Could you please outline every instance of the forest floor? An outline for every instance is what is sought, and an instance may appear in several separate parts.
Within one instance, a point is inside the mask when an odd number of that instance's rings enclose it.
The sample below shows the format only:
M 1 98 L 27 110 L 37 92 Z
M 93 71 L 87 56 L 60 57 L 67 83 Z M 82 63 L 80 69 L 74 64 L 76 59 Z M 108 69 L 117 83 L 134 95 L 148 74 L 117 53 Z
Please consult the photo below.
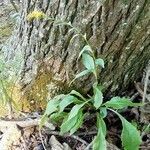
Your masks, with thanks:
M 95 122 L 95 117 L 90 117 L 86 121 L 83 126 L 78 132 L 73 135 L 66 134 L 62 136 L 59 133 L 59 126 L 56 124 L 52 124 L 51 122 L 47 122 L 43 128 L 39 131 L 39 121 L 41 116 L 41 112 L 33 112 L 29 113 L 21 112 L 19 113 L 12 113 L 10 117 L 10 115 L 6 115 L 0 118 L 0 150 L 59 150 L 86 150 L 91 149 L 89 145 L 97 132 L 94 125 L 93 127 L 93 122 Z M 141 109 L 137 108 L 130 108 L 120 112 L 126 119 L 130 121 L 137 126 L 139 130 L 142 130 L 141 134 L 143 142 L 140 149 L 143 150 L 150 150 L 150 133 L 144 130 L 145 122 L 149 124 L 150 118 L 146 112 L 143 117 L 141 114 Z M 122 126 L 121 128 L 121 123 L 116 116 L 109 113 L 109 114 L 105 121 L 106 121 L 108 131 L 107 134 L 107 142 L 108 150 L 117 150 L 121 149 L 121 137 L 120 137 Z M 14 23 L 10 18 L 10 14 L 15 11 L 13 9 L 9 4 L 9 7 L 5 5 L 0 5 L 0 45 L 4 44 L 10 35 L 11 35 Z M 125 92 L 133 101 L 137 99 L 141 101 L 143 96 L 141 92 L 142 90 L 138 84 L 136 86 L 128 91 Z M 142 122 L 141 117 L 147 118 Z M 2 108 L 0 108 L 0 111 L 2 111 Z
M 86 120 L 83 125 L 76 133 L 72 135 L 68 134 L 60 135 L 59 129 L 59 125 L 50 122 L 46 122 L 42 129 L 39 129 L 39 123 L 41 116 L 41 112 L 33 112 L 29 113 L 21 112 L 16 114 L 12 112 L 12 116 L 8 115 L 4 117 L 1 117 L 0 122 L 0 149 L 3 150 L 91 150 L 90 144 L 97 132 L 95 125 L 96 120 L 96 116 L 89 116 Z M 108 116 L 105 119 L 106 125 L 108 130 L 106 140 L 107 138 L 107 150 L 122 150 L 121 143 L 121 132 L 122 128 L 121 123 L 117 116 L 109 112 Z M 143 122 L 141 122 L 141 112 L 139 108 L 128 108 L 121 112 L 124 117 L 138 128 L 141 132 L 141 136 L 143 141 L 140 147 L 141 150 L 149 150 L 150 146 L 150 136 L 149 131 L 145 130 L 145 124 L 149 122 L 149 118 Z M 132 100 L 143 100 L 139 92 L 135 92 L 136 90 L 132 90 Z

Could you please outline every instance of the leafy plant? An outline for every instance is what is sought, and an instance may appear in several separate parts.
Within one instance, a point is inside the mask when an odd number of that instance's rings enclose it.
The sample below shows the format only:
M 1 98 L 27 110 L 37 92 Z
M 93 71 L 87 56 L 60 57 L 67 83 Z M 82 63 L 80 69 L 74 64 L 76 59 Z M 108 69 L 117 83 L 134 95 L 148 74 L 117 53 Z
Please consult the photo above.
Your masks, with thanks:
M 70 132 L 70 134 L 74 134 L 82 125 L 84 121 L 85 116 L 88 112 L 89 108 L 93 110 L 97 116 L 97 135 L 92 142 L 93 144 L 93 150 L 106 150 L 106 139 L 105 139 L 107 132 L 106 125 L 104 119 L 107 115 L 107 111 L 111 111 L 116 114 L 117 114 L 120 119 L 122 123 L 123 128 L 121 136 L 122 144 L 125 150 L 138 150 L 141 143 L 140 133 L 137 130 L 134 126 L 125 119 L 122 115 L 117 112 L 117 110 L 125 108 L 129 106 L 141 106 L 142 104 L 137 103 L 133 103 L 130 99 L 123 97 L 114 97 L 104 103 L 103 100 L 103 95 L 102 90 L 99 84 L 98 83 L 98 77 L 97 79 L 99 69 L 104 68 L 104 63 L 103 59 L 99 58 L 95 58 L 94 53 L 90 45 L 89 45 L 85 35 L 80 35 L 85 39 L 86 43 L 86 44 L 81 51 L 79 55 L 78 60 L 81 57 L 85 70 L 84 70 L 75 76 L 71 83 L 75 81 L 77 79 L 81 77 L 90 73 L 95 77 L 95 81 L 93 85 L 93 95 L 89 97 L 85 97 L 78 92 L 74 90 L 72 90 L 69 94 L 65 95 L 59 95 L 55 97 L 48 102 L 46 110 L 42 118 L 41 117 L 40 127 L 40 129 L 45 122 L 49 118 L 53 121 L 57 122 L 60 117 L 64 119 L 62 120 L 60 128 L 60 132 L 62 135 L 67 132 Z M 70 23 L 69 26 L 71 26 Z M 69 108 L 69 113 L 68 111 Z

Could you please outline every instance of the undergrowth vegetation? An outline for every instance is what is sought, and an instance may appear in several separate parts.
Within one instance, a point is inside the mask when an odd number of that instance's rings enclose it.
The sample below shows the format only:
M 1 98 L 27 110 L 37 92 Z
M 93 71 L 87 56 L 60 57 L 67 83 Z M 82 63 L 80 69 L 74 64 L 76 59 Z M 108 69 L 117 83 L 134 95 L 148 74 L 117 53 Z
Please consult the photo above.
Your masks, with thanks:
M 9 57 L 11 56 L 7 55 L 6 56 L 6 52 L 8 52 L 8 48 L 6 44 L 1 51 L 0 54 L 0 106 L 5 109 L 7 107 L 8 110 L 9 108 L 9 111 L 18 110 L 18 105 L 17 105 L 15 100 L 12 97 L 15 87 L 19 77 L 18 74 L 20 73 L 20 69 L 22 65 L 23 61 L 22 53 L 20 52 L 17 53 L 14 58 L 9 60 L 8 56 Z M 5 114 L 5 112 L 1 112 L 0 116 L 1 115 Z M 9 113 L 11 113 L 10 111 Z
M 140 145 L 142 141 L 141 140 L 140 133 L 135 126 L 124 118 L 120 113 L 122 109 L 126 109 L 128 107 L 136 107 L 144 105 L 140 103 L 133 103 L 130 98 L 117 96 L 107 100 L 108 101 L 104 101 L 103 86 L 98 82 L 98 78 L 100 70 L 105 67 L 105 63 L 103 59 L 99 58 L 96 58 L 94 51 L 86 38 L 86 34 L 82 34 L 79 29 L 75 27 L 69 22 L 65 22 L 61 20 L 55 21 L 55 19 L 53 18 L 46 17 L 44 13 L 36 11 L 27 16 L 28 21 L 31 21 L 33 19 L 41 19 L 45 18 L 49 20 L 54 23 L 54 25 L 58 26 L 63 25 L 70 27 L 69 32 L 73 32 L 75 33 L 71 40 L 71 43 L 75 37 L 82 37 L 85 43 L 85 44 L 79 54 L 77 61 L 81 59 L 85 70 L 84 70 L 77 74 L 71 82 L 70 85 L 78 79 L 86 75 L 92 75 L 94 79 L 92 90 L 92 94 L 83 95 L 77 91 L 73 90 L 67 94 L 60 94 L 49 100 L 45 111 L 40 121 L 40 130 L 49 119 L 59 125 L 60 133 L 62 135 L 69 132 L 71 135 L 80 130 L 84 123 L 86 118 L 90 115 L 91 111 L 95 117 L 97 121 L 92 123 L 97 127 L 97 134 L 91 143 L 93 150 L 107 150 L 107 142 L 106 138 L 107 132 L 107 124 L 105 123 L 105 119 L 108 115 L 108 112 L 111 112 L 117 115 L 121 121 L 122 125 L 122 131 L 121 135 L 122 147 L 126 150 L 138 150 Z M 21 53 L 18 53 L 18 56 L 15 57 L 14 62 L 13 61 L 6 63 L 4 57 L 2 59 L 2 53 L 0 56 L 0 98 L 4 105 L 9 104 L 11 110 L 13 108 L 17 109 L 17 106 L 15 102 L 11 97 L 13 90 L 13 84 L 15 85 L 17 78 L 18 71 L 21 66 L 22 62 L 22 58 Z M 8 88 L 10 91 L 8 92 Z
M 123 129 L 122 130 L 121 137 L 122 145 L 125 150 L 138 150 L 141 142 L 140 134 L 136 127 L 126 120 L 119 112 L 119 110 L 129 107 L 141 106 L 143 104 L 137 103 L 133 103 L 129 98 L 123 97 L 114 97 L 104 103 L 103 87 L 98 82 L 98 75 L 99 69 L 104 68 L 104 63 L 103 59 L 95 57 L 94 52 L 91 47 L 87 40 L 86 35 L 81 34 L 79 30 L 71 25 L 71 23 L 67 23 L 62 21 L 56 21 L 55 24 L 58 25 L 66 25 L 71 27 L 70 31 L 75 31 L 75 34 L 72 39 L 80 35 L 85 41 L 85 45 L 79 54 L 78 61 L 81 57 L 85 69 L 75 76 L 75 77 L 70 84 L 75 81 L 75 80 L 88 74 L 92 74 L 95 79 L 92 89 L 93 89 L 93 94 L 91 95 L 84 96 L 77 91 L 73 90 L 68 94 L 64 95 L 65 94 L 58 95 L 56 96 L 48 102 L 47 107 L 43 116 L 40 123 L 40 129 L 44 125 L 46 121 L 50 119 L 52 121 L 58 124 L 60 123 L 60 134 L 62 135 L 68 132 L 70 133 L 70 135 L 75 133 L 83 124 L 86 118 L 90 114 L 91 110 L 95 115 L 98 120 L 94 123 L 97 127 L 97 134 L 92 143 L 93 150 L 107 150 L 107 145 L 106 138 L 107 130 L 106 125 L 104 120 L 107 116 L 109 111 L 114 113 L 121 119 Z M 54 20 L 51 18 L 52 22 Z

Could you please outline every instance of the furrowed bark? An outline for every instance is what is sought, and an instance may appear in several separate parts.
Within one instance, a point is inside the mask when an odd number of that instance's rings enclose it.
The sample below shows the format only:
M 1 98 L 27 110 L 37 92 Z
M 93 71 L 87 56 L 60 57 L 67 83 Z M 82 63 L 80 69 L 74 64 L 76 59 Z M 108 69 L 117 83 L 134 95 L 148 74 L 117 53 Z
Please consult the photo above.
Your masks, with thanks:
M 21 75 L 21 83 L 22 87 L 28 96 L 28 99 L 33 99 L 35 100 L 40 99 L 45 100 L 47 96 L 52 98 L 56 93 L 65 92 L 69 90 L 68 84 L 72 80 L 76 73 L 80 72 L 83 68 L 81 61 L 77 62 L 78 55 L 85 43 L 81 38 L 75 38 L 72 43 L 71 40 L 74 34 L 69 32 L 69 28 L 65 26 L 57 26 L 45 19 L 31 21 L 27 21 L 27 15 L 34 10 L 38 10 L 43 11 L 46 15 L 55 19 L 56 20 L 60 19 L 71 23 L 80 30 L 82 34 L 86 34 L 89 42 L 95 52 L 96 56 L 104 59 L 105 63 L 105 69 L 101 70 L 99 77 L 99 81 L 107 88 L 109 92 L 118 94 L 126 89 L 141 76 L 143 70 L 150 58 L 149 44 L 150 38 L 150 29 L 149 22 L 150 24 L 149 12 L 150 2 L 147 0 L 133 0 L 129 1 L 125 4 L 120 0 L 106 0 L 103 2 L 92 0 L 34 0 L 22 1 L 21 19 L 13 44 L 14 51 L 10 53 L 14 53 L 20 50 L 24 53 L 24 63 Z M 89 76 L 87 76 L 76 81 L 73 87 L 83 92 L 87 92 L 91 87 L 93 79 Z

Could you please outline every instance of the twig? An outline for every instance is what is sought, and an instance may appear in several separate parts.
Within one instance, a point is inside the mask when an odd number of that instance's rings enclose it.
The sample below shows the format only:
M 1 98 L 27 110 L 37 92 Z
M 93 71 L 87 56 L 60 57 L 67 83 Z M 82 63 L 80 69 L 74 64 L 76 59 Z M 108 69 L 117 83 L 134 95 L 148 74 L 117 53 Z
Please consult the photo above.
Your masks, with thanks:
M 145 80 L 144 87 L 144 91 L 142 101 L 144 103 L 146 98 L 147 92 L 148 83 L 150 74 L 150 66 L 148 66 L 148 71 L 147 69 Z
M 15 0 L 10 0 L 10 2 L 14 8 L 17 13 L 18 11 L 18 9 L 14 1 Z
M 130 98 L 132 102 L 136 97 L 137 99 L 137 97 L 139 94 L 139 92 L 137 92 Z
M 85 132 L 77 133 L 74 135 L 81 136 L 88 135 L 92 135 L 97 134 L 97 131 L 92 131 L 90 132 Z
M 137 82 L 137 84 L 135 81 L 134 85 L 135 83 L 135 86 L 141 97 L 144 97 L 144 93 L 140 85 L 141 84 Z M 148 99 L 150 101 L 149 97 L 148 97 L 146 93 L 144 100 L 145 98 Z
M 88 143 L 84 140 L 75 135 L 68 135 L 71 137 L 77 140 L 86 145 L 88 145 Z
M 64 134 L 63 136 L 65 137 L 69 137 L 73 138 L 82 143 L 86 145 L 90 144 L 88 143 L 87 142 L 76 135 Z M 57 131 L 47 131 L 49 132 L 45 132 L 48 134 L 60 136 L 61 136 L 63 135 L 59 135 L 61 134 Z
M 92 142 L 83 150 L 88 150 L 92 147 L 93 141 Z
M 120 149 L 111 143 L 107 142 L 106 141 L 107 145 L 107 150 L 120 150 Z M 93 140 L 92 142 L 83 150 L 90 150 L 93 144 Z
M 43 150 L 47 150 L 45 146 L 44 142 L 42 138 L 41 130 L 39 128 L 39 133 L 42 144 L 43 148 L 45 149 Z

